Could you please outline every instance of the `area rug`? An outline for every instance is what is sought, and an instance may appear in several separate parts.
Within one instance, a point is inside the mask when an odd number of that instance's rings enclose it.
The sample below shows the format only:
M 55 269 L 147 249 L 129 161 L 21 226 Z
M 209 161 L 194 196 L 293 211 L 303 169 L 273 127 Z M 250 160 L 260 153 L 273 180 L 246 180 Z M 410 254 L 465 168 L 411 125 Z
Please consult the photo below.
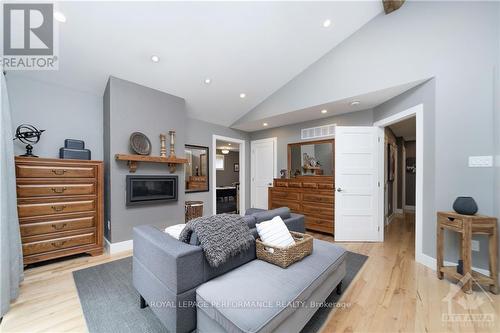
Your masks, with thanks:
M 167 331 L 149 308 L 139 309 L 139 296 L 132 283 L 132 256 L 119 260 L 73 272 L 73 275 L 86 321 L 89 333 L 133 332 L 137 333 L 142 332 L 154 333 Z M 368 257 L 357 253 L 347 252 L 347 273 L 343 283 L 343 289 L 346 290 L 351 282 L 359 271 Z M 301 332 L 306 333 L 317 333 L 334 307 L 321 307 L 306 325 Z M 334 290 L 325 303 L 336 303 L 340 297 Z

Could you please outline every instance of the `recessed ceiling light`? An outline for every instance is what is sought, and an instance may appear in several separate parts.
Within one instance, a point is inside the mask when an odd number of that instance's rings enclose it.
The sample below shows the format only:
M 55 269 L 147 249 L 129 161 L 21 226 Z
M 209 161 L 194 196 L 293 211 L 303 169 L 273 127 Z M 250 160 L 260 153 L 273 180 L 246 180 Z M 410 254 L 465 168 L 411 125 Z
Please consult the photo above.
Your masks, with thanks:
M 229 146 L 231 146 L 231 143 L 228 143 Z
M 323 23 L 323 27 L 327 28 L 331 26 L 331 22 L 332 23 L 330 19 L 326 19 Z
M 205 84 L 210 84 L 211 83 L 211 79 L 210 78 L 206 78 L 204 81 Z
M 246 94 L 244 93 L 240 93 L 239 97 L 240 95 L 240 99 L 241 97 L 242 99 L 246 97 Z
M 263 124 L 264 127 L 267 127 L 268 125 L 267 121 L 266 123 L 265 121 Z
M 353 101 L 349 104 L 352 106 L 356 106 L 362 103 L 359 101 Z
M 56 11 L 53 15 L 55 20 L 60 22 L 64 23 L 66 22 L 66 18 L 64 14 L 60 12 Z
M 152 61 L 156 63 L 158 63 L 160 60 L 159 56 L 155 55 L 154 54 L 151 58 L 151 62 Z
M 322 115 L 323 114 L 326 114 L 328 111 L 325 109 L 321 110 Z

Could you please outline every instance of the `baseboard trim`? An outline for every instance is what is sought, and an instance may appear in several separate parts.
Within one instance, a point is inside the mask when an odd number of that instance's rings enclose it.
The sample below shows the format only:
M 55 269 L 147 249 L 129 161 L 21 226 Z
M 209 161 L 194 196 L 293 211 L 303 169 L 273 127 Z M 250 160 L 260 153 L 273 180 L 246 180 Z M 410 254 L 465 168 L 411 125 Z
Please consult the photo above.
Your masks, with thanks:
M 422 253 L 417 259 L 417 263 L 418 262 L 433 270 L 434 271 L 436 271 L 437 265 L 437 260 L 434 258 L 428 255 Z M 475 267 L 472 267 L 473 270 L 485 275 L 489 276 L 490 274 L 489 270 Z M 447 261 L 444 261 L 444 265 L 447 266 L 455 266 L 458 264 L 456 263 L 451 262 Z
M 107 253 L 112 254 L 113 254 L 133 249 L 133 240 L 129 240 L 115 243 L 110 243 L 108 239 L 105 238 L 105 248 Z

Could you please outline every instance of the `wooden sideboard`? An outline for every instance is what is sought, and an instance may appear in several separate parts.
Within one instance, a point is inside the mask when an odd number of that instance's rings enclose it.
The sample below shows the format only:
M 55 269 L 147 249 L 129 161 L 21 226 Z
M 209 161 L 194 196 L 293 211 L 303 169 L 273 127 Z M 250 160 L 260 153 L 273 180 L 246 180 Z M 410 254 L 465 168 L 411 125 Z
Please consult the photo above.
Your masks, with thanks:
M 284 207 L 289 207 L 292 212 L 305 215 L 305 227 L 310 230 L 334 234 L 334 181 L 332 176 L 297 176 L 296 178 L 286 179 L 274 179 L 273 187 L 269 187 L 268 200 L 269 209 Z
M 103 163 L 99 161 L 90 161 L 36 158 L 16 157 L 15 161 L 16 175 L 17 203 L 24 260 L 24 264 L 28 264 L 79 253 L 88 253 L 92 255 L 102 254 L 103 250 Z

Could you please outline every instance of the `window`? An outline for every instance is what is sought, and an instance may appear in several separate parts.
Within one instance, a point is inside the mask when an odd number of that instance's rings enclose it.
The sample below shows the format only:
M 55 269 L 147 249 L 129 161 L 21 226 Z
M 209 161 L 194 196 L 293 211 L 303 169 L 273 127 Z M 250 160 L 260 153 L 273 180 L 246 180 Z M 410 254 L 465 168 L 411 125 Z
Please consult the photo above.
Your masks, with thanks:
M 221 155 L 217 154 L 216 157 L 216 170 L 224 170 L 224 155 Z

